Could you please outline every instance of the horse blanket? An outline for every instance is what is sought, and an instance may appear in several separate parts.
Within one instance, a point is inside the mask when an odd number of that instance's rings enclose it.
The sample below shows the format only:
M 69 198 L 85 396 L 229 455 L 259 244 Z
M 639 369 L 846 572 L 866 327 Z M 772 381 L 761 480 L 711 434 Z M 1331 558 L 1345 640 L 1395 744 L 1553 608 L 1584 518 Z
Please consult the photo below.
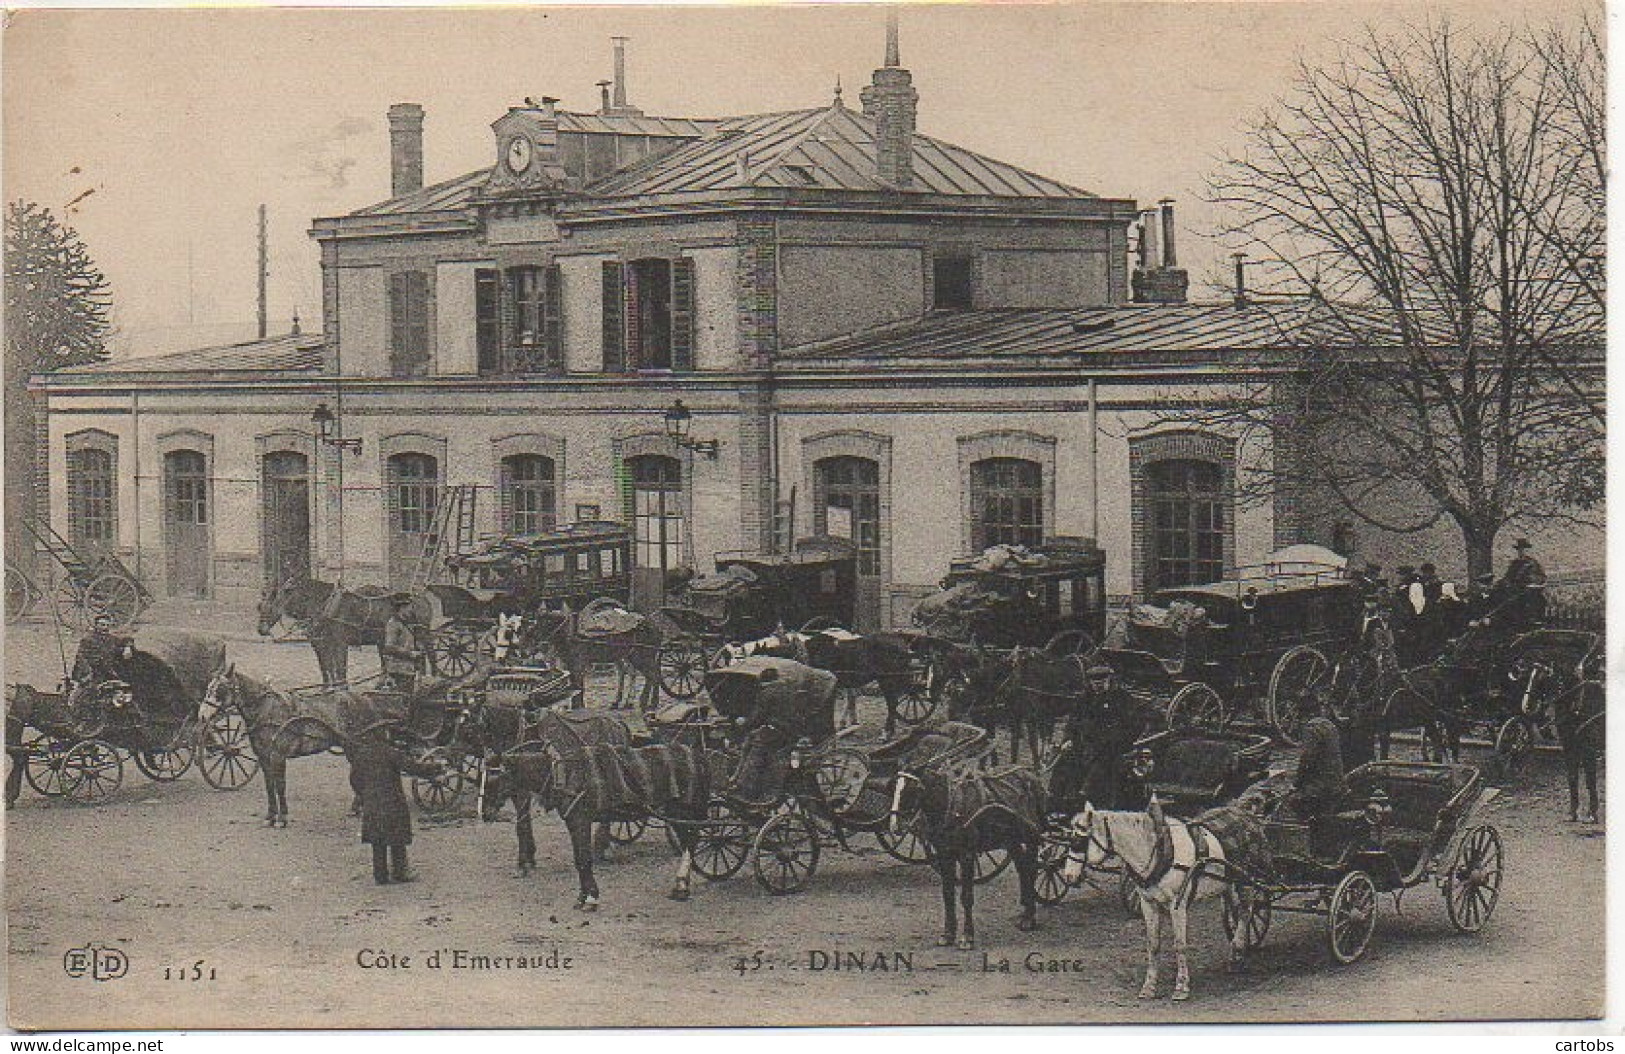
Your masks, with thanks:
M 562 813 L 585 807 L 594 815 L 637 814 L 658 814 L 674 805 L 690 810 L 703 810 L 709 797 L 709 780 L 705 760 L 697 750 L 682 745 L 659 745 L 640 747 L 598 744 L 585 747 L 579 760 L 559 760 Z
M 992 773 L 962 773 L 950 775 L 947 782 L 947 807 L 943 827 L 952 830 L 968 830 L 984 815 L 996 812 L 1005 814 L 1035 835 L 1043 830 L 1046 807 L 1045 787 L 1042 778 L 1030 768 L 1014 767 Z
M 1273 858 L 1262 818 L 1248 809 L 1230 805 L 1210 809 L 1200 814 L 1192 823 L 1204 830 L 1223 846 L 1227 862 L 1246 874 L 1267 877 L 1273 873 Z

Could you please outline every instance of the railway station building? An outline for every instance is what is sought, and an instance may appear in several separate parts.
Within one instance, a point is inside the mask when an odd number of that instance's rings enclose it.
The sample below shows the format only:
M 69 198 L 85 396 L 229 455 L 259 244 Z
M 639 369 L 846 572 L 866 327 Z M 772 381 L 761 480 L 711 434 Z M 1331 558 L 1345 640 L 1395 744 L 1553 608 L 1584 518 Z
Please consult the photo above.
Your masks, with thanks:
M 902 625 L 956 557 L 998 542 L 1035 544 L 1052 535 L 1093 536 L 1108 554 L 1107 591 L 1121 600 L 1159 585 L 1216 579 L 1292 541 L 1334 542 L 1339 525 L 1286 493 L 1259 505 L 1236 500 L 1254 441 L 1183 425 L 1168 412 L 1234 395 L 1239 369 L 1310 321 L 1312 301 L 1190 303 L 1171 209 L 1100 196 L 917 132 L 918 95 L 891 35 L 883 63 L 854 106 L 837 94 L 811 109 L 718 119 L 648 116 L 629 102 L 621 75 L 593 113 L 528 98 L 493 120 L 489 166 L 426 185 L 422 108 L 404 102 L 389 109 L 392 196 L 342 216 L 314 220 L 324 289 L 320 329 L 242 344 L 79 367 L 36 378 L 48 458 L 50 523 L 78 548 L 117 552 L 157 594 L 250 606 L 266 584 L 300 569 L 349 584 L 407 582 L 438 503 L 455 487 L 471 493 L 475 534 L 538 532 L 581 519 L 623 520 L 634 530 L 637 601 L 656 604 L 665 570 L 708 566 L 718 551 L 771 552 L 784 536 L 826 533 L 851 537 L 859 552 L 861 625 Z

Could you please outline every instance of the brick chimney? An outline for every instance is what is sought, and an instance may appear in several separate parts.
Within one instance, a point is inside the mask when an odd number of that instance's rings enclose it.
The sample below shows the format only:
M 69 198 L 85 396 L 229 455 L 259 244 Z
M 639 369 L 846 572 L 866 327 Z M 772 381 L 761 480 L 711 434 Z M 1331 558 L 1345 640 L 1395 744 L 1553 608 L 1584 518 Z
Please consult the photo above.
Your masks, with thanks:
M 392 196 L 397 197 L 420 190 L 424 186 L 423 165 L 423 133 L 424 111 L 420 105 L 413 103 L 398 103 L 391 106 L 388 111 L 391 145 Z
M 613 45 L 613 79 L 610 83 L 610 96 L 602 105 L 600 113 L 611 116 L 627 116 L 632 117 L 643 116 L 643 110 L 629 104 L 627 91 L 628 83 L 626 64 L 626 45 L 630 38 L 622 36 L 611 37 Z
M 1172 199 L 1162 199 L 1159 210 L 1148 210 L 1142 214 L 1139 226 L 1140 257 L 1139 264 L 1132 277 L 1133 298 L 1136 302 L 1174 304 L 1186 302 L 1189 284 L 1188 271 L 1178 267 L 1175 237 L 1174 203 Z M 1161 242 L 1159 255 L 1158 238 L 1160 233 Z
M 881 180 L 899 189 L 909 188 L 913 182 L 912 162 L 913 158 L 912 139 L 915 130 L 918 93 L 912 85 L 912 73 L 900 66 L 897 15 L 893 12 L 888 14 L 885 65 L 874 71 L 871 84 L 860 92 L 863 113 L 876 122 L 877 172 Z

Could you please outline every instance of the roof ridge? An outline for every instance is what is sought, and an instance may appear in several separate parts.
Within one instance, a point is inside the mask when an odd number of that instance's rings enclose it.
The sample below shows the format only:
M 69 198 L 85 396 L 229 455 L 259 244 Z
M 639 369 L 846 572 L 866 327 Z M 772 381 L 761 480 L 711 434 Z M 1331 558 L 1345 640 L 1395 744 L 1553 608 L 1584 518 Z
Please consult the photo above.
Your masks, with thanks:
M 759 172 L 748 172 L 747 184 L 754 185 L 757 177 L 784 165 L 785 158 L 808 142 L 815 132 L 828 123 L 832 114 L 839 109 L 845 109 L 832 104 L 817 111 L 805 111 L 809 115 L 817 115 L 807 123 L 807 127 L 792 137 L 772 156 L 764 163 Z M 790 111 L 794 113 L 802 113 L 803 111 Z
M 914 135 L 947 152 L 957 152 L 970 155 L 985 164 L 1014 171 L 1035 182 L 1046 183 L 1062 188 L 1070 193 L 1087 197 L 1099 197 L 1095 193 L 1050 176 L 1046 176 L 1010 162 L 1001 160 L 969 148 L 916 131 Z

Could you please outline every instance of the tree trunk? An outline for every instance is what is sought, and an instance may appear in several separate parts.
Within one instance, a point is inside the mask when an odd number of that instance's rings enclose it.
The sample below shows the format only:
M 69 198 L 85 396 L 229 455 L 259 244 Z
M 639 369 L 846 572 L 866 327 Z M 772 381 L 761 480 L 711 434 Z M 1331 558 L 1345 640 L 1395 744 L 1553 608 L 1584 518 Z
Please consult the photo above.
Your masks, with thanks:
M 1481 575 L 1494 573 L 1494 543 L 1498 532 L 1498 528 L 1484 528 L 1458 520 L 1457 522 L 1464 541 L 1467 566 L 1468 580 L 1472 581 Z

